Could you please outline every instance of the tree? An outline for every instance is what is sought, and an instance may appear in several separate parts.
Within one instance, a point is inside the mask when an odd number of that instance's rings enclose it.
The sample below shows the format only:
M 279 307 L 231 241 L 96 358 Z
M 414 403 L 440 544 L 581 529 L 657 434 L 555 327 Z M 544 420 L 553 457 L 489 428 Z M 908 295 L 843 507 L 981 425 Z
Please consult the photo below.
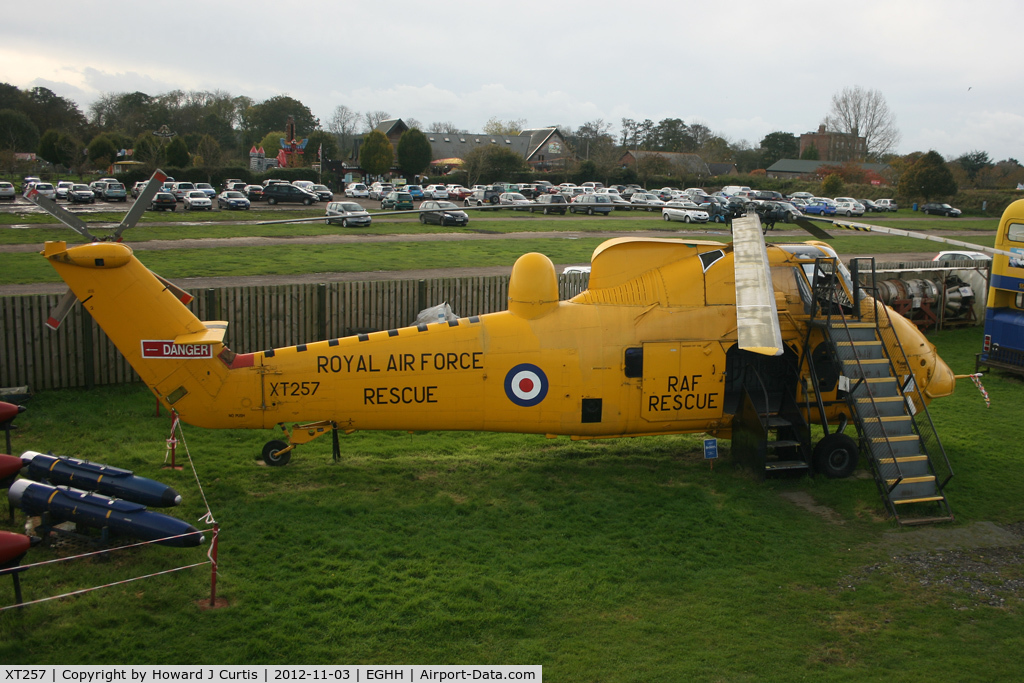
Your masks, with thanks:
M 304 157 L 304 165 L 310 166 L 318 162 L 318 156 L 321 146 L 323 151 L 322 160 L 334 159 L 338 158 L 338 145 L 335 137 L 332 133 L 325 131 L 315 131 L 308 136 Z
M 837 173 L 829 173 L 824 178 L 821 184 L 821 190 L 822 196 L 833 197 L 840 195 L 843 189 L 843 178 Z
M 26 92 L 24 98 L 24 104 L 21 109 L 33 122 L 41 130 L 55 129 L 59 132 L 67 132 L 79 134 L 83 131 L 87 121 L 75 102 L 59 96 L 44 87 L 35 87 Z
M 301 139 L 320 127 L 319 119 L 315 117 L 309 108 L 301 102 L 286 95 L 276 96 L 250 107 L 245 111 L 243 126 L 247 139 L 257 139 L 262 137 L 269 131 L 282 129 L 286 124 L 289 116 L 293 116 L 297 137 Z M 275 150 L 279 148 L 279 144 L 275 144 Z
M 514 119 L 507 121 L 503 121 L 495 116 L 492 116 L 485 124 L 483 128 L 483 132 L 489 135 L 500 136 L 517 136 L 526 127 L 526 119 Z
M 61 161 L 57 146 L 59 138 L 59 132 L 53 129 L 49 129 L 41 136 L 37 152 L 38 156 L 54 165 L 59 165 Z
M 202 169 L 209 183 L 213 169 L 219 167 L 221 163 L 222 152 L 219 144 L 216 139 L 209 135 L 204 135 L 200 140 L 196 148 L 196 154 L 193 160 L 193 164 Z
M 161 139 L 149 132 L 144 132 L 139 134 L 134 143 L 134 152 L 133 156 L 134 160 L 143 163 L 152 168 L 156 168 L 162 165 L 164 154 L 164 144 Z
M 437 133 L 453 135 L 464 134 L 468 132 L 467 130 L 459 129 L 452 121 L 442 121 L 440 122 L 433 122 L 429 124 L 428 131 Z
M 381 122 L 392 118 L 388 112 L 381 110 L 376 110 L 374 111 L 367 111 L 363 116 L 363 121 L 365 129 L 365 132 L 370 132 L 376 129 L 376 128 Z
M 898 185 L 899 194 L 909 197 L 921 197 L 926 201 L 932 198 L 956 194 L 958 188 L 952 174 L 941 156 L 933 150 L 920 158 L 901 175 Z
M 34 151 L 39 147 L 40 134 L 38 129 L 28 116 L 22 112 L 4 108 L 0 113 L 0 149 L 6 149 L 16 152 L 29 152 Z
M 355 135 L 358 122 L 360 118 L 360 114 L 344 105 L 337 105 L 328 121 L 328 130 L 335 136 L 337 145 L 339 149 L 347 153 L 351 151 L 352 143 Z
M 90 142 L 88 146 L 88 157 L 95 167 L 103 169 L 112 164 L 116 156 L 118 148 L 112 139 L 107 134 L 98 134 Z
M 413 178 L 426 170 L 432 159 L 432 147 L 426 136 L 416 127 L 402 133 L 398 143 L 397 156 L 398 164 L 406 178 Z
M 762 167 L 767 168 L 781 159 L 792 159 L 797 157 L 799 153 L 799 141 L 794 134 L 778 131 L 765 135 L 760 144 L 762 153 L 761 160 Z
M 808 146 L 800 156 L 801 160 L 820 160 L 819 152 L 816 145 L 812 143 Z
M 471 186 L 483 179 L 490 181 L 509 178 L 514 174 L 526 170 L 525 159 L 519 154 L 508 148 L 494 144 L 487 144 L 475 148 L 464 156 L 462 170 L 467 173 L 467 184 Z
M 988 153 L 983 151 L 976 150 L 962 155 L 955 160 L 965 171 L 969 180 L 974 181 L 979 171 L 985 168 L 993 165 Z
M 359 157 L 360 167 L 370 175 L 379 176 L 384 174 L 391 169 L 394 158 L 394 150 L 388 138 L 379 131 L 373 130 L 365 136 L 363 144 L 360 149 Z
M 190 157 L 187 145 L 181 137 L 173 137 L 164 150 L 169 167 L 184 168 L 188 166 L 190 162 Z
M 272 130 L 262 137 L 261 141 L 255 146 L 263 148 L 267 158 L 275 158 L 281 149 L 281 139 L 285 139 L 285 132 L 282 130 Z
M 890 110 L 884 97 L 879 90 L 867 90 L 859 86 L 847 87 L 832 96 L 831 109 L 825 120 L 826 128 L 834 132 L 845 133 L 865 138 L 868 158 L 877 159 L 892 152 L 902 137 L 897 127 L 895 114 Z

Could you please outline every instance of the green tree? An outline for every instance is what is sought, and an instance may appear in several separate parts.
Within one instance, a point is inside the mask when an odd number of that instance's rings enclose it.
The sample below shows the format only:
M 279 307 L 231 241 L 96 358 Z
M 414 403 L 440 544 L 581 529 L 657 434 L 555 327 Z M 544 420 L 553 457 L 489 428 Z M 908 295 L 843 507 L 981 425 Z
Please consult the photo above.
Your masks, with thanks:
M 412 178 L 422 173 L 429 165 L 432 159 L 432 147 L 426 136 L 419 129 L 413 128 L 404 132 L 400 138 L 397 149 L 397 156 L 398 164 L 406 178 Z
M 379 176 L 384 174 L 391 169 L 394 159 L 394 150 L 388 138 L 382 133 L 378 131 L 370 131 L 365 137 L 359 152 L 359 159 L 360 167 L 370 175 Z
M 799 140 L 791 133 L 778 131 L 766 135 L 760 143 L 761 151 L 761 167 L 767 168 L 781 159 L 795 159 L 799 153 Z
M 487 182 L 513 177 L 512 175 L 526 170 L 526 163 L 523 157 L 512 150 L 496 144 L 487 144 L 475 148 L 464 156 L 462 169 L 467 175 L 467 182 L 470 186 L 480 181 Z
M 6 149 L 16 152 L 29 152 L 34 151 L 39 147 L 40 134 L 38 129 L 28 116 L 23 112 L 10 109 L 2 109 L 0 113 L 0 149 Z
M 526 119 L 516 119 L 504 121 L 493 115 L 484 125 L 483 132 L 489 135 L 498 136 L 517 136 L 526 127 Z
M 901 175 L 898 185 L 898 190 L 901 195 L 913 198 L 920 197 L 926 200 L 936 197 L 948 196 L 956 194 L 958 187 L 950 170 L 941 156 L 933 150 L 922 156 Z
M 39 157 L 55 165 L 61 164 L 61 158 L 58 151 L 57 146 L 60 134 L 56 129 L 49 129 L 41 136 L 37 152 Z
M 963 168 L 969 178 L 973 183 L 979 171 L 993 165 L 988 153 L 983 151 L 976 150 L 962 155 L 955 160 Z
M 174 137 L 167 145 L 165 149 L 165 155 L 169 166 L 176 168 L 184 168 L 189 166 L 190 160 L 189 150 L 183 139 L 179 137 Z
M 821 184 L 821 195 L 827 197 L 834 197 L 842 194 L 843 186 L 843 179 L 839 173 L 829 173 L 824 178 Z
M 134 143 L 134 160 L 145 164 L 153 168 L 156 168 L 162 165 L 164 158 L 164 150 L 165 146 L 161 138 L 149 132 L 144 132 L 139 134 Z
M 94 166 L 102 169 L 112 164 L 116 156 L 118 148 L 112 139 L 105 134 L 98 134 L 90 142 L 88 146 L 88 157 Z
M 329 132 L 325 131 L 314 131 L 308 136 L 308 140 L 304 156 L 304 165 L 309 166 L 318 162 L 318 152 L 322 144 L 323 153 L 322 156 L 323 160 L 338 159 L 338 145 L 336 136 Z
M 319 129 L 320 125 L 319 119 L 315 117 L 309 108 L 301 102 L 286 95 L 280 95 L 249 107 L 245 112 L 242 128 L 250 139 L 264 136 L 268 131 L 279 130 L 284 128 L 290 115 L 294 118 L 296 137 L 300 139 L 306 137 L 315 130 Z M 280 145 L 274 145 L 275 154 Z M 267 149 L 268 155 L 271 150 Z
M 810 144 L 799 157 L 803 160 L 815 160 L 815 161 L 820 159 L 819 151 L 815 144 Z
M 281 149 L 281 145 L 280 141 L 286 136 L 284 130 L 273 130 L 262 137 L 261 141 L 257 144 L 257 148 L 262 147 L 267 157 L 272 158 L 276 157 Z
M 206 175 L 207 182 L 210 182 L 213 170 L 221 165 L 222 152 L 219 144 L 213 136 L 209 135 L 204 135 L 200 140 L 196 148 L 196 154 L 193 160 L 193 164 L 201 169 Z

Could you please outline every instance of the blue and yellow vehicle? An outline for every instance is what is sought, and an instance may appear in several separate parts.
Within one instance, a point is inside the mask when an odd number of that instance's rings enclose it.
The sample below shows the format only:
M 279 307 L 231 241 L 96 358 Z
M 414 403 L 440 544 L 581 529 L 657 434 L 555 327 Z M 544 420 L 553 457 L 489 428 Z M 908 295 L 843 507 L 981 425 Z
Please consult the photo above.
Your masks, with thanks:
M 995 248 L 1003 253 L 994 255 L 986 311 L 983 348 L 977 359 L 978 366 L 996 367 L 1024 374 L 1024 199 L 1012 203 L 1004 212 L 998 227 Z

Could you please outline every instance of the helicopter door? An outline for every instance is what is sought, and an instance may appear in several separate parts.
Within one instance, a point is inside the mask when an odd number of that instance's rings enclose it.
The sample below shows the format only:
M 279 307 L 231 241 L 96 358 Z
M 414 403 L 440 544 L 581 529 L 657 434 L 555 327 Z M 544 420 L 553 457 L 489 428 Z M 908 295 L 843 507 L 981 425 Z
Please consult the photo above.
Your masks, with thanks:
M 691 342 L 658 342 L 643 344 L 642 418 L 651 421 L 666 421 L 719 418 L 723 413 L 725 355 L 720 343 L 716 342 L 695 343 Z

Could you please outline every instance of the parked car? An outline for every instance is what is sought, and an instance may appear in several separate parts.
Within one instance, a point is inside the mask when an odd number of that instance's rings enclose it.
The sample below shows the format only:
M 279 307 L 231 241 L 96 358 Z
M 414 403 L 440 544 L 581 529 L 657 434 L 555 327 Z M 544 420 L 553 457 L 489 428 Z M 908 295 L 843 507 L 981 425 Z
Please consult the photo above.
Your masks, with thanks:
M 130 191 L 133 198 L 137 198 L 145 188 L 149 181 L 136 181 L 133 185 Z
M 442 226 L 452 225 L 457 226 L 464 226 L 468 224 L 469 218 L 466 212 L 459 210 L 458 206 L 451 201 L 441 200 L 426 200 L 420 205 L 420 209 L 434 209 L 438 210 L 425 213 L 420 213 L 419 219 L 421 223 L 425 224 L 430 223 L 435 223 Z
M 396 190 L 393 184 L 382 184 L 376 183 L 367 189 L 367 199 L 378 200 L 378 201 L 383 199 L 391 192 Z
M 320 184 L 314 184 L 309 190 L 318 196 L 319 200 L 328 202 L 333 200 L 333 193 L 327 186 Z
M 991 261 L 993 257 L 982 252 L 972 251 L 941 251 L 931 260 L 939 262 L 960 261 Z
M 57 200 L 67 200 L 67 193 L 69 189 L 74 183 L 70 181 L 59 181 L 55 187 L 56 195 Z
M 802 213 L 794 206 L 788 202 L 772 201 L 753 202 L 753 209 L 758 215 L 763 224 L 769 229 L 773 228 L 774 224 L 780 222 L 789 223 L 802 216 Z
M 884 199 L 875 200 L 875 204 L 881 207 L 886 211 L 894 212 L 898 210 L 898 206 L 896 201 L 888 198 L 882 198 Z
M 459 185 L 453 185 L 448 187 L 449 199 L 456 200 L 463 200 L 472 194 L 472 190 Z
M 855 200 L 850 200 L 846 198 L 836 198 L 836 213 L 849 217 L 856 216 L 863 216 L 865 212 L 865 207 Z
M 554 194 L 544 194 L 539 196 L 529 208 L 529 212 L 540 211 L 545 215 L 556 213 L 564 215 L 569 205 L 565 197 L 560 193 Z
M 212 209 L 212 202 L 207 194 L 201 190 L 195 190 L 188 191 L 183 198 L 183 206 L 184 210 L 206 210 L 208 211 Z
M 216 198 L 219 209 L 240 210 L 246 210 L 250 209 L 251 203 L 249 199 L 243 193 L 233 190 L 222 191 Z
M 680 221 L 686 223 L 705 223 L 709 221 L 710 217 L 707 211 L 703 210 L 693 202 L 676 200 L 666 203 L 662 210 L 662 214 L 663 220 L 667 222 L 676 221 Z
M 154 196 L 148 208 L 149 210 L 160 211 L 166 210 L 175 211 L 177 207 L 177 201 L 173 194 L 168 192 L 158 191 Z
M 32 185 L 32 189 L 39 195 L 44 196 L 52 200 L 56 200 L 56 189 L 51 183 L 41 182 L 37 182 Z
M 73 184 L 67 194 L 67 200 L 71 203 L 95 203 L 95 194 L 89 186 L 84 184 Z
M 381 201 L 380 209 L 384 210 L 388 209 L 399 210 L 411 210 L 414 208 L 411 194 L 406 192 L 396 191 L 392 191 L 385 196 Z
M 865 212 L 884 212 L 887 210 L 877 205 L 874 201 L 867 199 L 861 199 L 857 200 L 865 207 Z
M 178 201 L 183 201 L 185 194 L 196 189 L 193 183 L 185 181 L 179 181 L 172 184 L 171 192 Z
M 127 202 L 127 191 L 124 185 L 119 182 L 110 182 L 106 182 L 102 192 L 102 200 L 109 202 Z
M 241 184 L 243 187 L 247 184 L 239 179 L 232 178 L 224 181 L 223 186 L 223 190 L 236 190 L 243 191 L 235 185 Z
M 798 191 L 791 193 L 788 197 L 790 200 L 795 199 L 805 199 L 805 200 L 813 198 L 813 194 L 809 192 Z
M 350 183 L 345 188 L 344 193 L 346 197 L 355 198 L 368 198 L 368 189 L 366 185 L 361 183 Z
M 218 193 L 215 188 L 213 188 L 211 184 L 207 183 L 196 183 L 195 185 L 196 189 L 201 191 L 205 193 L 211 200 L 216 197 Z
M 335 202 L 330 202 L 327 206 L 326 215 L 328 224 L 339 224 L 343 227 L 357 226 L 360 227 L 370 227 L 372 220 L 371 215 L 358 203 L 350 201 L 339 201 Z
M 949 217 L 959 217 L 961 213 L 960 209 L 955 208 L 948 204 L 944 203 L 925 203 L 918 209 L 927 215 L 941 215 Z
M 424 198 L 424 191 L 422 186 L 418 185 L 407 185 L 402 189 L 411 195 L 414 201 L 422 201 Z
M 310 205 L 319 201 L 318 195 L 290 184 L 273 184 L 264 187 L 264 197 L 269 205 L 274 205 L 280 203 L 293 202 L 302 203 L 306 205 Z
M 577 197 L 575 201 L 571 202 L 568 207 L 570 213 L 578 213 L 583 212 L 589 215 L 601 214 L 608 215 L 615 209 L 615 205 L 608 195 L 602 195 L 594 193 L 588 193 Z
M 12 183 L 4 181 L 0 181 L 0 199 L 14 201 L 16 198 L 16 191 L 14 186 Z
M 642 209 L 649 211 L 660 210 L 665 206 L 665 202 L 661 200 L 653 194 L 645 192 L 634 192 L 630 197 L 630 203 L 638 210 Z
M 264 199 L 264 188 L 260 185 L 246 185 L 242 191 L 251 202 L 260 201 Z
M 478 189 L 474 189 L 473 193 L 463 201 L 465 206 L 471 206 L 498 205 L 500 200 L 501 191 L 492 186 L 489 186 Z
M 811 215 L 828 216 L 832 216 L 836 215 L 836 210 L 834 206 L 819 199 L 815 198 L 809 201 L 802 209 L 803 213 Z
M 505 192 L 499 195 L 499 204 L 504 207 L 508 207 L 514 210 L 528 210 L 532 202 L 521 194 L 517 192 Z
M 437 199 L 449 199 L 449 195 L 447 189 L 444 185 L 434 184 L 423 188 L 423 192 L 424 198 Z

